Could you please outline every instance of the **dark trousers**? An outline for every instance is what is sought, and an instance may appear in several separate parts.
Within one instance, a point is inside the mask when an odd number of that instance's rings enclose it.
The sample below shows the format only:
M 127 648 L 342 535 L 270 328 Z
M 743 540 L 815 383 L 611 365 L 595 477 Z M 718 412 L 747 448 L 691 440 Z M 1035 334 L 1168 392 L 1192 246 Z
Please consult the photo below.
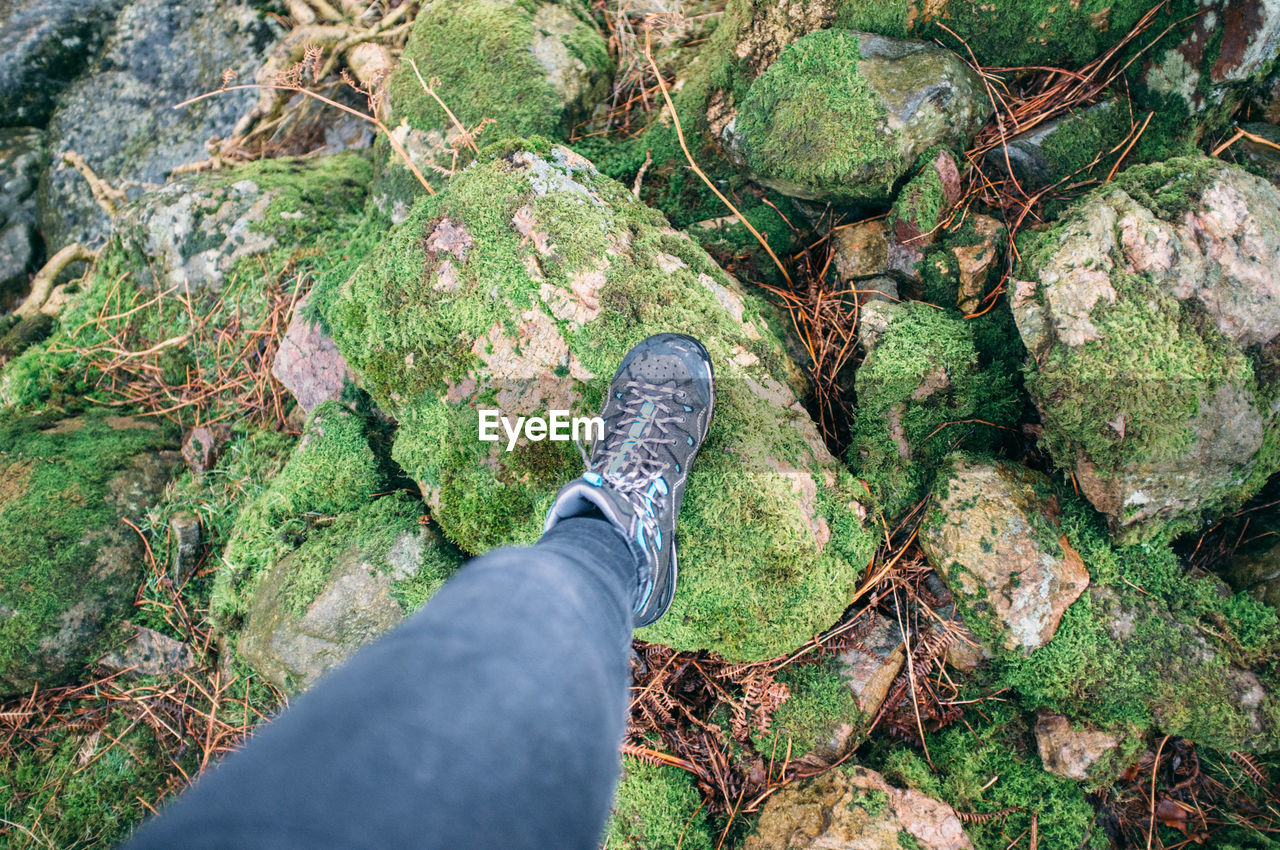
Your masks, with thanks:
M 203 775 L 192 789 L 134 835 L 131 848 L 511 848 L 595 848 L 601 838 L 618 773 L 618 750 L 625 724 L 635 565 L 622 537 L 602 519 L 566 519 L 532 547 L 499 550 L 470 561 L 418 613 L 326 677 L 252 737 L 246 747 Z

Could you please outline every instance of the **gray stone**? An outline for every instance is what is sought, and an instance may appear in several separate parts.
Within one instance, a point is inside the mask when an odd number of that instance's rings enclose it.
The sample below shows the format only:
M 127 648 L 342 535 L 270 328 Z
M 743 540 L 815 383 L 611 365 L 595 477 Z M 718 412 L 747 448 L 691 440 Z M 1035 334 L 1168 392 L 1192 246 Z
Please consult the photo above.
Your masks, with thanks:
M 976 616 L 989 620 L 1000 632 L 1002 648 L 1028 653 L 1050 642 L 1065 611 L 1089 585 L 1089 574 L 1081 558 L 1057 526 L 1058 509 L 1051 482 L 1044 476 L 1010 462 L 982 463 L 955 455 L 939 475 L 935 496 L 921 527 L 919 541 L 923 553 L 954 595 Z
M 112 651 L 99 660 L 99 665 L 110 672 L 117 672 L 133 677 L 172 675 L 195 667 L 194 655 L 189 645 L 151 629 L 130 624 L 133 631 L 127 642 Z
M 0 3 L 0 126 L 44 125 L 53 111 L 56 97 L 94 58 L 124 0 L 6 0 Z
M 812 779 L 789 784 L 769 797 L 762 810 L 757 827 L 743 845 L 744 850 L 900 850 L 906 846 L 923 850 L 972 850 L 959 817 L 949 805 L 918 792 L 889 785 L 881 775 L 864 767 L 830 770 Z
M 1107 764 L 1106 760 L 1120 750 L 1122 742 L 1121 735 L 1085 725 L 1076 726 L 1065 716 L 1048 712 L 1039 712 L 1035 729 L 1038 752 L 1045 770 L 1055 775 L 1078 781 L 1085 781 L 1100 777 L 1100 769 Z M 1112 761 L 1109 767 L 1119 767 Z
M 1085 108 L 1078 113 L 1068 114 L 1046 121 L 1032 129 L 1009 138 L 1006 144 L 993 148 L 984 155 L 984 167 L 993 175 L 1011 174 L 1025 190 L 1039 189 L 1068 176 L 1059 172 L 1055 164 L 1046 152 L 1046 145 L 1051 145 L 1059 132 L 1083 121 L 1094 121 L 1107 118 L 1113 110 L 1121 108 L 1117 101 L 1105 101 Z
M 397 583 L 413 579 L 432 562 L 437 552 L 448 552 L 447 558 L 456 566 L 458 558 L 433 530 L 423 527 L 398 533 L 390 542 L 373 545 L 354 541 L 321 567 L 328 571 L 321 583 L 301 588 L 296 584 L 298 576 L 316 568 L 313 553 L 304 547 L 281 559 L 267 574 L 254 595 L 247 621 L 238 643 L 238 651 L 266 680 L 291 693 L 307 689 L 322 675 L 344 661 L 364 645 L 401 622 L 409 612 L 396 597 Z
M 37 270 L 43 258 L 43 244 L 36 227 L 36 189 L 44 159 L 43 133 L 35 128 L 22 127 L 10 129 L 0 129 L 0 309 L 10 305 L 25 289 L 29 275 Z
M 201 552 L 202 532 L 200 519 L 194 514 L 187 512 L 179 512 L 170 517 L 169 528 L 171 547 L 169 563 L 173 578 L 179 585 L 194 575 L 199 563 Z
M 49 127 L 48 145 L 54 165 L 42 179 L 39 196 L 40 228 L 51 252 L 77 241 L 94 248 L 105 242 L 108 218 L 93 200 L 86 182 L 73 168 L 60 162 L 63 152 L 77 151 L 101 178 L 135 198 L 147 187 L 162 184 L 175 166 L 205 158 L 208 138 L 228 135 L 241 115 L 252 107 L 257 97 L 249 90 L 216 96 L 179 110 L 170 107 L 185 100 L 220 88 L 225 68 L 249 79 L 280 29 L 241 0 L 212 0 L 208 3 L 180 4 L 162 0 L 136 0 L 119 15 L 101 54 L 86 73 L 61 95 Z

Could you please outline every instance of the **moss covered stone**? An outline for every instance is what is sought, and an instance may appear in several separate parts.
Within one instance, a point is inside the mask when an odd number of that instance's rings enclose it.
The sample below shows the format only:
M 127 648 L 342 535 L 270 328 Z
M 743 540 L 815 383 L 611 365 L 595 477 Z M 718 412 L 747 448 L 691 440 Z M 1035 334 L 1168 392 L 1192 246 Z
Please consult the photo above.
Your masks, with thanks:
M 438 169 L 453 170 L 458 164 L 453 143 L 461 147 L 462 165 L 471 158 L 460 138 L 462 130 L 423 86 L 425 81 L 468 133 L 482 126 L 483 140 L 537 135 L 567 140 L 573 127 L 606 97 L 613 64 L 605 41 L 579 0 L 444 0 L 430 4 L 416 17 L 410 39 L 388 86 L 387 121 L 418 167 L 440 184 Z M 389 144 L 379 143 L 377 150 L 379 177 L 374 200 L 394 219 L 402 217 L 412 199 L 423 190 Z
M 1041 846 L 1104 849 L 1111 846 L 1104 831 L 1097 826 L 1095 812 L 1079 783 L 1045 772 L 1037 757 L 1034 737 L 1027 718 L 1007 703 L 984 701 L 981 712 L 971 712 L 964 722 L 926 736 L 930 762 L 920 751 L 887 742 L 880 744 L 868 759 L 887 779 L 946 802 L 958 810 L 978 814 L 1014 810 L 1001 817 L 967 824 L 965 830 L 977 850 L 1005 850 L 1011 836 L 1030 830 L 1033 815 L 1037 818 Z
M 364 645 L 396 625 L 435 593 L 462 560 L 457 551 L 421 522 L 424 507 L 419 500 L 401 491 L 371 501 L 315 527 L 297 549 L 281 557 L 266 573 L 249 604 L 249 613 L 237 649 L 247 662 L 266 679 L 289 693 L 304 690 L 323 674 L 343 662 Z
M 110 347 L 142 351 L 162 345 L 165 379 L 177 389 L 187 382 L 187 368 L 235 369 L 238 348 L 226 344 L 226 339 L 196 329 L 235 326 L 241 334 L 259 328 L 272 305 L 269 295 L 305 279 L 298 272 L 314 271 L 340 261 L 350 231 L 361 209 L 372 168 L 361 156 L 349 153 L 308 159 L 267 159 L 208 174 L 184 177 L 144 196 L 121 213 L 101 258 L 59 317 L 51 336 L 8 363 L 0 379 L 0 404 L 27 409 L 51 402 L 69 405 L 82 403 L 84 397 L 111 397 L 96 385 L 94 366 L 79 353 L 116 338 Z
M 1232 594 L 1218 578 L 1188 574 L 1167 544 L 1149 542 L 1127 546 L 1112 546 L 1095 514 L 1064 495 L 1060 529 L 1090 570 L 1091 587 L 1065 612 L 1051 641 L 1028 656 L 999 649 L 993 662 L 999 687 L 1008 687 L 1029 708 L 1043 707 L 1112 732 L 1152 728 L 1220 750 L 1271 751 L 1280 739 L 1280 709 L 1273 660 L 1280 644 L 1280 627 L 1273 609 L 1244 593 Z M 962 605 L 965 621 L 985 643 L 995 636 Z
M 129 611 L 145 568 L 142 538 L 124 522 L 142 523 L 145 510 L 156 502 L 178 462 L 175 434 L 155 423 L 96 411 L 74 419 L 55 420 L 47 417 L 12 418 L 0 426 L 0 598 L 0 694 L 8 696 L 40 686 L 61 685 L 95 659 L 111 626 Z
M 730 150 L 759 181 L 794 197 L 850 202 L 881 202 L 891 197 L 896 184 L 927 149 L 940 143 L 964 146 L 985 121 L 991 109 L 975 73 L 954 54 L 923 42 L 895 40 L 872 34 L 832 29 L 806 35 L 787 46 L 746 91 L 735 121 L 724 131 Z
M 1027 385 L 1043 417 L 1045 441 L 1058 464 L 1073 473 L 1082 491 L 1127 539 L 1153 533 L 1169 522 L 1187 524 L 1199 515 L 1246 500 L 1280 465 L 1280 391 L 1268 352 L 1280 330 L 1280 287 L 1273 271 L 1280 262 L 1280 194 L 1274 186 L 1237 168 L 1206 158 L 1185 158 L 1133 169 L 1080 203 L 1057 227 L 1026 238 L 1010 304 L 1029 355 Z
M 303 435 L 285 466 L 239 515 L 214 580 L 212 613 L 224 631 L 236 627 L 248 612 L 256 590 L 266 572 L 301 543 L 319 523 L 332 521 L 332 517 L 364 506 L 386 480 L 379 460 L 372 450 L 365 420 L 335 402 L 327 402 L 314 409 Z
M 393 457 L 420 485 L 446 535 L 473 554 L 503 543 L 535 540 L 556 489 L 583 469 L 571 443 L 520 440 L 514 450 L 478 439 L 478 408 L 497 408 L 510 417 L 563 409 L 587 417 L 599 412 L 602 393 L 626 350 L 654 332 L 675 331 L 699 336 L 712 355 L 717 375 L 717 410 L 709 439 L 693 469 L 679 527 L 683 584 L 672 611 L 645 637 L 685 648 L 708 648 L 737 659 L 768 657 L 787 650 L 837 618 L 873 551 L 873 536 L 864 529 L 852 479 L 832 459 L 798 400 L 804 381 L 786 354 L 777 317 L 760 299 L 748 295 L 687 237 L 571 151 L 539 142 L 512 142 L 454 179 L 446 192 L 420 200 L 407 219 L 347 282 L 320 297 L 339 348 L 372 394 L 399 422 Z
M 768 731 L 753 733 L 752 740 L 755 749 L 768 760 L 780 762 L 789 755 L 794 760 L 812 752 L 818 758 L 836 761 L 856 744 L 869 719 L 860 709 L 858 700 L 845 676 L 841 664 L 832 658 L 813 664 L 796 665 L 785 669 L 776 679 L 786 686 L 791 694 L 773 714 Z
M 855 376 L 857 402 L 847 460 L 858 476 L 867 482 L 887 518 L 895 517 L 923 497 L 938 465 L 958 434 L 945 433 L 949 424 L 977 418 L 999 425 L 1017 411 L 1018 405 L 1009 376 L 998 369 L 982 369 L 974 340 L 974 326 L 952 313 L 917 301 L 899 304 L 875 302 L 864 307 L 859 328 L 860 343 L 868 353 Z M 980 426 L 967 445 L 977 448 L 993 439 L 990 426 Z

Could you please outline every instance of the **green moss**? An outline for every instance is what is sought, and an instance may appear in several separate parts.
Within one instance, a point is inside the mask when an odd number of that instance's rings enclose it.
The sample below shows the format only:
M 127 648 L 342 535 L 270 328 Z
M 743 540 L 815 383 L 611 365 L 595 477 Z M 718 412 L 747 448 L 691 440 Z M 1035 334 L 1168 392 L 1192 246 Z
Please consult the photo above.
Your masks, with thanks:
M 488 138 L 534 135 L 557 136 L 568 133 L 575 115 L 535 54 L 534 43 L 540 37 L 536 11 L 545 8 L 578 21 L 562 38 L 571 55 L 593 70 L 600 84 L 605 81 L 610 66 L 605 42 L 576 2 L 540 2 L 529 8 L 501 0 L 449 0 L 433 4 L 417 17 L 401 63 L 391 78 L 389 96 L 395 110 L 394 120 L 406 119 L 413 128 L 445 131 L 452 126 L 443 109 L 422 87 L 407 60 L 414 60 L 424 80 L 439 80 L 435 93 L 469 130 L 488 118 L 496 125 L 486 132 Z
M 1041 706 L 1109 728 L 1156 728 L 1218 749 L 1271 750 L 1280 738 L 1272 664 L 1280 637 L 1280 624 L 1273 609 L 1247 595 L 1225 593 L 1218 581 L 1188 576 L 1167 544 L 1151 542 L 1124 547 L 1111 546 L 1093 513 L 1073 500 L 1066 500 L 1062 528 L 1087 565 L 1095 590 L 1085 594 L 1067 610 L 1051 642 L 1024 659 L 1011 653 L 998 653 L 999 680 L 1031 706 Z M 1236 671 L 1253 670 L 1266 693 L 1253 720 L 1242 707 L 1241 690 L 1251 687 Z
M 860 35 L 842 30 L 823 30 L 800 38 L 784 49 L 770 67 L 753 82 L 742 103 L 734 126 L 749 169 L 757 173 L 848 200 L 879 199 L 889 195 L 903 167 L 899 153 L 881 128 L 888 111 L 858 68 Z
M 476 406 L 501 407 L 507 414 L 543 412 L 550 392 L 568 392 L 574 415 L 596 415 L 605 384 L 630 345 L 660 330 L 693 333 L 709 347 L 719 377 L 716 419 L 694 469 L 679 526 L 683 580 L 674 610 L 646 638 L 742 658 L 770 657 L 837 619 L 875 543 L 853 515 L 854 483 L 840 470 L 826 476 L 807 413 L 766 399 L 757 388 L 770 385 L 786 395 L 802 385 L 797 368 L 785 356 L 778 317 L 762 300 L 746 295 L 690 240 L 570 151 L 537 140 L 496 145 L 438 196 L 423 199 L 359 270 L 334 291 L 318 293 L 339 346 L 378 400 L 399 422 L 393 457 L 429 496 L 439 526 L 463 549 L 475 553 L 504 543 L 535 540 L 555 490 L 582 470 L 576 449 L 569 443 L 530 444 L 511 453 L 478 440 Z M 572 289 L 587 274 L 597 275 L 598 315 L 579 320 Z M 427 249 L 430 236 L 446 218 L 468 247 L 454 253 Z M 811 504 L 796 500 L 792 479 L 779 473 L 783 461 L 814 482 Z M 493 358 L 507 376 L 527 367 L 539 379 L 491 379 Z M 465 403 L 446 401 L 448 392 L 479 376 Z M 810 522 L 831 530 L 831 541 L 820 545 Z M 447 261 L 448 288 L 436 286 Z M 531 221 L 538 238 L 519 234 Z M 538 359 L 544 351 L 564 351 L 550 360 Z M 527 358 L 528 367 L 513 366 L 513 358 Z
M 281 557 L 294 549 L 318 520 L 363 506 L 385 480 L 378 460 L 370 447 L 365 421 L 335 402 L 326 402 L 313 411 L 303 435 L 287 464 L 271 481 L 268 487 L 247 505 L 238 518 L 215 579 L 212 607 L 214 616 L 224 630 L 232 628 L 247 612 L 253 593 L 265 572 Z
M 944 310 L 920 303 L 911 302 L 885 310 L 894 317 L 858 371 L 855 380 L 857 402 L 847 459 L 857 475 L 868 483 L 887 518 L 896 516 L 923 496 L 933 477 L 936 466 L 962 432 L 944 433 L 948 423 L 978 418 L 1001 426 L 1022 408 L 1009 375 L 1000 368 L 981 369 L 971 324 Z M 971 432 L 965 446 L 976 449 L 989 445 L 997 438 L 996 429 L 985 426 Z
M 1034 735 L 1017 709 L 1005 703 L 984 700 L 981 713 L 971 711 L 964 722 L 925 736 L 935 772 L 919 751 L 881 741 L 868 755 L 868 763 L 881 771 L 890 782 L 903 785 L 942 800 L 961 812 L 990 813 L 1013 807 L 1019 810 L 986 823 L 967 823 L 964 830 L 978 850 L 1004 850 L 1011 837 L 1029 830 L 1033 811 L 1037 816 L 1041 847 L 1107 847 L 1104 833 L 1095 823 L 1095 813 L 1078 783 L 1045 772 L 1035 754 Z
M 910 15 L 907 3 L 894 0 L 843 0 L 836 9 L 832 21 L 832 27 L 874 33 L 893 38 L 905 38 L 909 36 L 908 25 Z
M 970 48 L 983 66 L 1060 65 L 1077 68 L 1092 60 L 1120 41 L 1151 7 L 1145 0 L 1082 0 L 1078 3 L 1059 3 L 1054 0 L 949 0 L 944 4 L 945 16 L 921 15 L 914 23 L 913 36 L 935 38 L 965 56 Z M 1158 16 L 1150 31 L 1155 33 L 1195 9 L 1174 3 L 1175 8 Z M 955 35 L 946 32 L 939 24 L 945 24 Z
M 1101 171 L 1100 177 L 1113 166 L 1116 157 L 1108 155 L 1112 150 L 1123 143 L 1131 131 L 1128 110 L 1118 102 L 1111 101 L 1064 117 L 1055 130 L 1044 139 L 1041 149 L 1049 168 L 1049 182 L 1056 182 L 1075 174 L 1073 181 L 1084 181 Z M 1096 157 L 1098 164 L 1090 169 L 1090 164 Z
M 135 457 L 175 445 L 174 431 L 153 422 L 128 422 L 114 419 L 106 410 L 92 410 L 76 421 L 60 425 L 50 417 L 15 417 L 0 423 L 0 538 L 5 542 L 0 557 L 0 606 L 16 613 L 0 618 L 0 679 L 27 677 L 28 665 L 44 653 L 40 641 L 58 628 L 61 617 L 81 599 L 103 599 L 101 622 L 110 623 L 131 608 L 133 588 L 119 575 L 102 575 L 93 568 L 100 549 L 128 545 L 131 532 L 120 528 L 108 483 L 129 470 Z M 96 645 L 90 645 L 68 661 L 72 674 L 77 663 L 91 661 Z M 142 566 L 139 562 L 137 579 L 142 579 Z
M 690 774 L 672 767 L 658 767 L 628 756 L 623 758 L 623 775 L 616 792 L 613 811 L 608 823 L 602 846 L 606 850 L 669 850 L 678 846 L 684 850 L 709 850 L 716 845 L 715 834 L 711 828 L 696 783 Z
M 86 738 L 78 732 L 63 730 L 48 734 L 48 743 L 38 747 L 23 744 L 7 749 L 0 765 L 6 780 L 0 784 L 0 813 L 14 842 L 5 846 L 20 846 L 16 837 L 32 829 L 48 847 L 112 847 L 127 838 L 134 825 L 148 814 L 147 804 L 155 805 L 169 789 L 173 770 L 150 726 L 140 723 L 120 712 L 101 729 L 99 743 L 86 749 Z M 191 775 L 199 768 L 199 754 L 194 748 L 178 762 Z M 85 752 L 91 753 L 91 762 L 84 759 Z
M 903 187 L 890 213 L 890 227 L 901 221 L 911 224 L 921 233 L 929 233 L 936 228 L 945 206 L 944 188 L 937 169 L 931 166 L 938 149 L 934 147 L 919 158 L 918 163 L 924 163 Z
M 858 729 L 866 720 L 860 711 L 849 685 L 841 675 L 837 662 L 832 658 L 813 664 L 794 665 L 784 669 L 776 679 L 788 687 L 791 696 L 773 713 L 768 733 L 753 732 L 752 742 L 758 752 L 767 759 L 782 760 L 789 751 L 792 759 L 797 758 L 829 743 L 843 724 Z

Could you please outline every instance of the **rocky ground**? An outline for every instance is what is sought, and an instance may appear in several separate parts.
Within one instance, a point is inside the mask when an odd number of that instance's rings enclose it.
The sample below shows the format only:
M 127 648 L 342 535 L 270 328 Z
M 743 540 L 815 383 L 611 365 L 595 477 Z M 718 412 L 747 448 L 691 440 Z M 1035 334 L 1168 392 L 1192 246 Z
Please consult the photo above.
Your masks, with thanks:
M 581 468 L 575 446 L 522 440 L 511 453 L 475 439 L 475 407 L 594 414 L 621 352 L 660 329 L 698 335 L 716 360 L 719 407 L 680 516 L 682 586 L 668 617 L 635 635 L 633 710 L 608 849 L 1271 847 L 1280 828 L 1280 474 L 1280 10 L 1266 1 L 662 0 L 210 0 L 13 0 L 0 6 L 0 843 L 15 847 L 109 846 L 318 677 L 423 604 L 469 554 L 536 537 L 553 493 Z

